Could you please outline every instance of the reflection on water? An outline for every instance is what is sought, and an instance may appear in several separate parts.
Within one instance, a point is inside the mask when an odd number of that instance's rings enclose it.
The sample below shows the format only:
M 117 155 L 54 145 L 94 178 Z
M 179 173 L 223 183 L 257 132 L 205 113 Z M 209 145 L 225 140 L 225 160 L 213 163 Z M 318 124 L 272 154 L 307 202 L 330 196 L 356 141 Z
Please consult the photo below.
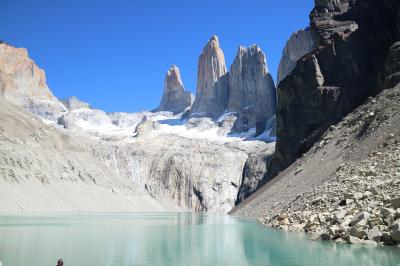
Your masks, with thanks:
M 85 265 L 89 266 L 114 265 L 118 266 L 125 265 L 327 265 L 400 265 L 400 250 L 396 248 L 380 248 L 309 241 L 304 234 L 288 233 L 266 229 L 251 220 L 223 215 L 182 213 L 146 213 L 124 214 L 115 213 L 113 214 L 88 214 L 41 216 L 0 216 L 0 260 L 4 266 L 36 266 L 54 265 L 58 258 L 63 258 L 66 266 Z

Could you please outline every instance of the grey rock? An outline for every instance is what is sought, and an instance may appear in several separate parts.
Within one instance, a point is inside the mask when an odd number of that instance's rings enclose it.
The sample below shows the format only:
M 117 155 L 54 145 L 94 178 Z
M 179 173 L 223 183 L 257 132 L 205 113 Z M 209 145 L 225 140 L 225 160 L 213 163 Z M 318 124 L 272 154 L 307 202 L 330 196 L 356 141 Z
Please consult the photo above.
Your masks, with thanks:
M 202 132 L 216 127 L 216 124 L 208 117 L 192 117 L 185 123 L 185 127 L 188 129 L 195 129 L 198 131 Z
M 390 235 L 393 240 L 397 242 L 400 242 L 400 229 L 398 228 L 396 229 L 394 229 L 390 231 Z
M 173 64 L 167 72 L 165 78 L 163 95 L 159 106 L 155 111 L 170 111 L 175 114 L 184 112 L 188 108 L 193 104 L 194 97 L 191 93 L 185 90 L 182 82 L 179 68 Z
M 321 234 L 320 235 L 321 240 L 326 240 L 324 241 L 331 240 L 331 234 L 330 236 L 329 232 L 324 232 Z
M 362 239 L 365 235 L 366 234 L 365 230 L 361 227 L 357 226 L 355 226 L 351 228 L 349 234 L 352 236 Z
M 61 100 L 61 101 L 68 110 L 70 111 L 83 108 L 91 108 L 89 104 L 80 100 L 75 96 L 73 96 L 66 99 Z
M 392 233 L 386 232 L 382 232 L 382 234 L 381 241 L 386 245 L 392 245 L 394 240 L 392 239 L 391 234 Z
M 229 90 L 228 111 L 239 113 L 237 131 L 246 131 L 252 128 L 257 128 L 257 134 L 263 132 L 266 126 L 267 120 L 271 118 L 276 112 L 276 89 L 271 75 L 268 70 L 265 55 L 258 46 L 254 45 L 248 48 L 240 46 L 238 52 L 234 61 L 230 68 L 229 77 Z
M 135 132 L 137 137 L 147 137 L 151 136 L 153 131 L 159 129 L 159 124 L 157 121 L 153 121 L 148 119 L 146 115 L 138 125 Z
M 391 200 L 391 204 L 394 209 L 396 209 L 400 208 L 400 198 L 396 198 Z
M 373 246 L 377 246 L 378 243 L 376 241 L 370 240 L 363 240 L 360 244 Z
M 199 58 L 198 67 L 198 73 L 196 95 L 192 108 L 191 113 L 204 114 L 214 117 L 217 117 L 225 111 L 226 105 L 228 98 L 228 81 L 227 76 L 223 78 L 227 72 L 224 55 L 222 50 L 219 44 L 218 37 L 214 35 L 210 39 L 204 48 Z
M 351 226 L 358 225 L 366 225 L 368 219 L 370 215 L 368 212 L 362 211 L 358 213 L 357 213 L 353 218 L 350 223 Z
M 278 71 L 277 84 L 279 84 L 281 80 L 283 80 L 286 76 L 292 72 L 295 67 L 298 60 L 305 55 L 311 52 L 315 48 L 315 44 L 313 39 L 309 28 L 307 28 L 294 32 L 287 42 L 283 51 L 281 60 L 279 64 Z
M 397 212 L 394 209 L 390 208 L 382 207 L 380 212 L 383 217 L 385 218 L 389 216 L 389 215 L 393 215 Z
M 372 229 L 367 232 L 367 236 L 369 240 L 372 240 L 379 243 L 381 239 L 382 235 L 383 234 L 379 231 L 375 229 Z
M 360 238 L 353 236 L 349 236 L 348 241 L 348 243 L 353 244 L 361 244 L 362 240 Z

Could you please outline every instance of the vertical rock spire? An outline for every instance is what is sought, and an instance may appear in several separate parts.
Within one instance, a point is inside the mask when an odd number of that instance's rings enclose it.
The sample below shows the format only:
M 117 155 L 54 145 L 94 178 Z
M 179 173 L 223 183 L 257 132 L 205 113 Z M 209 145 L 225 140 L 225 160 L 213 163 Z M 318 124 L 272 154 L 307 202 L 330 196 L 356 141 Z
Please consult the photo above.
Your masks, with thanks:
M 184 112 L 186 108 L 190 107 L 193 101 L 193 95 L 189 92 L 185 91 L 181 78 L 180 71 L 177 66 L 173 65 L 169 69 L 166 74 L 164 84 L 164 90 L 160 105 L 156 110 L 159 111 L 170 111 L 174 113 L 179 113 Z
M 248 48 L 239 47 L 238 53 L 230 69 L 229 78 L 229 90 L 228 111 L 239 113 L 238 129 L 236 130 L 243 131 L 256 127 L 259 133 L 265 130 L 267 120 L 275 114 L 276 110 L 276 90 L 274 82 L 268 70 L 265 55 L 258 46 L 254 45 Z
M 196 96 L 191 113 L 205 113 L 212 116 L 218 115 L 224 111 L 226 104 L 228 89 L 226 85 L 226 78 L 223 78 L 227 72 L 225 62 L 224 54 L 219 44 L 218 37 L 214 35 L 210 39 L 204 48 L 199 58 L 198 67 L 198 74 Z M 220 101 L 224 101 L 225 98 L 225 103 Z

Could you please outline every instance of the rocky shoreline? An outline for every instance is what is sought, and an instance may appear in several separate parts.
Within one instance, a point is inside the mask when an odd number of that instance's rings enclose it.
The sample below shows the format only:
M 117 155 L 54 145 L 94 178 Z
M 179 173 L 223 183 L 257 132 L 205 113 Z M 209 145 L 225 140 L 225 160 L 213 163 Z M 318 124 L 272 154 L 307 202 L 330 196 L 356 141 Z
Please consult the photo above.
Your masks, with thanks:
M 311 239 L 330 240 L 355 244 L 382 245 L 400 245 L 400 139 L 392 134 L 388 134 L 388 147 L 382 147 L 386 151 L 377 151 L 370 154 L 368 158 L 355 165 L 341 164 L 336 173 L 321 185 L 302 194 L 297 195 L 299 200 L 292 203 L 285 213 L 271 217 L 266 217 L 261 221 L 266 226 L 288 231 L 303 231 L 311 234 Z

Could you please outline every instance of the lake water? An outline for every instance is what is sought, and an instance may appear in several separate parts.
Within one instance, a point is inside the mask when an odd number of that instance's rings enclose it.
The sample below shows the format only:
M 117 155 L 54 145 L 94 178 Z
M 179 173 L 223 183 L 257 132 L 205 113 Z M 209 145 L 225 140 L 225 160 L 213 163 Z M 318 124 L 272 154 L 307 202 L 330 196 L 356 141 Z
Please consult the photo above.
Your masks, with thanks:
M 45 215 L 0 216 L 0 260 L 4 266 L 55 266 L 58 258 L 63 258 L 66 266 L 75 266 L 175 265 L 309 265 L 400 265 L 400 248 L 382 248 L 341 244 L 308 240 L 305 234 L 283 232 L 264 228 L 253 220 L 212 214 L 172 213 L 142 213 L 126 214 L 112 213 L 107 214 Z

